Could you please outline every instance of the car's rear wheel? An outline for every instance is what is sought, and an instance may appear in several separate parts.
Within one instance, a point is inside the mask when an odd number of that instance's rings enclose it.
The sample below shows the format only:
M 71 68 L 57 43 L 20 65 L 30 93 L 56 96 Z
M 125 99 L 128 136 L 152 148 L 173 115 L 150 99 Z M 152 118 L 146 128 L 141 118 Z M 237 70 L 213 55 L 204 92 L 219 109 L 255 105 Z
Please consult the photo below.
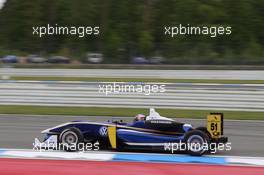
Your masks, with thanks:
M 67 129 L 62 132 L 61 133 L 59 137 L 60 148 L 67 151 L 77 151 L 81 149 L 83 149 L 83 145 L 79 144 L 83 142 L 83 137 L 79 130 L 75 128 L 70 128 L 68 129 Z
M 200 156 L 207 152 L 208 150 L 209 142 L 209 138 L 207 134 L 199 130 L 191 130 L 193 131 L 189 131 L 185 136 L 185 140 L 186 148 L 187 153 L 194 156 Z

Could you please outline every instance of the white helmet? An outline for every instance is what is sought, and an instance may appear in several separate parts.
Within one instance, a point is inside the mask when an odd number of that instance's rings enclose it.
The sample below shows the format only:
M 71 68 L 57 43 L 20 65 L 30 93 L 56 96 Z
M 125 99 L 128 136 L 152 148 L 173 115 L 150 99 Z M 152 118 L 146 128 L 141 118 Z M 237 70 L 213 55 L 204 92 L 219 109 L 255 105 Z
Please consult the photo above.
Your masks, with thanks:
M 143 114 L 137 114 L 135 117 L 134 121 L 144 121 L 145 119 L 145 115 Z

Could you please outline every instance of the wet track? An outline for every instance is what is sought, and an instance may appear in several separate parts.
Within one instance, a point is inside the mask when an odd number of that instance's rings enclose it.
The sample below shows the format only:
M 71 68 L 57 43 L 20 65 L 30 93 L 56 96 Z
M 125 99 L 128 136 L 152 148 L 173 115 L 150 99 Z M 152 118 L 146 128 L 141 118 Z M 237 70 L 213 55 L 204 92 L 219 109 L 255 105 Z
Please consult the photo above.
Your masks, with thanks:
M 33 141 L 35 137 L 41 137 L 40 131 L 52 126 L 73 120 L 105 121 L 112 119 L 122 119 L 125 121 L 132 121 L 131 117 L 120 118 L 104 117 L 80 116 L 76 117 L 70 116 L 38 116 L 10 115 L 6 115 L 2 114 L 4 115 L 0 115 L 0 148 L 22 148 L 31 149 Z M 264 141 L 264 121 L 241 121 L 225 120 L 225 124 L 224 129 L 225 135 L 228 136 L 232 144 L 232 150 L 228 152 L 222 152 L 218 154 L 222 155 L 250 156 L 264 156 L 264 147 L 263 149 Z M 206 124 L 204 120 L 184 119 L 176 119 L 177 121 L 189 123 L 193 124 L 195 126 L 201 126 Z

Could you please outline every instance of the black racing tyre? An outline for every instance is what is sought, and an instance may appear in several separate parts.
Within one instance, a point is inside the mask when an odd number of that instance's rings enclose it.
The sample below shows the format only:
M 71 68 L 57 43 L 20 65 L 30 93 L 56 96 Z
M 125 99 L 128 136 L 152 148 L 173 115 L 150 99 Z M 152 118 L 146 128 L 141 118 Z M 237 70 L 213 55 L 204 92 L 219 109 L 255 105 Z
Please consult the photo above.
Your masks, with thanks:
M 79 144 L 82 143 L 84 139 L 83 136 L 79 130 L 75 128 L 68 128 L 61 132 L 61 134 L 59 136 L 59 143 L 60 149 L 62 149 L 66 151 L 72 151 L 70 152 L 76 151 L 80 151 L 78 150 L 83 149 L 84 144 Z
M 184 140 L 184 142 L 186 145 L 186 150 L 189 155 L 196 156 L 200 156 L 204 154 L 208 151 L 209 143 L 210 145 L 210 140 L 207 134 L 204 132 L 200 130 L 195 130 L 197 129 L 193 130 L 192 130 L 186 133 Z M 207 148 L 206 146 L 207 143 Z
M 211 135 L 207 129 L 206 127 L 198 127 L 194 129 L 199 130 L 207 134 L 210 140 L 211 140 Z
M 211 135 L 207 129 L 206 127 L 197 127 L 196 130 L 199 130 L 207 134 L 209 138 L 210 142 L 210 143 L 214 142 L 212 139 Z M 212 152 L 211 151 L 215 152 L 215 150 L 216 152 L 215 147 L 217 145 L 211 144 L 209 148 L 208 153 Z

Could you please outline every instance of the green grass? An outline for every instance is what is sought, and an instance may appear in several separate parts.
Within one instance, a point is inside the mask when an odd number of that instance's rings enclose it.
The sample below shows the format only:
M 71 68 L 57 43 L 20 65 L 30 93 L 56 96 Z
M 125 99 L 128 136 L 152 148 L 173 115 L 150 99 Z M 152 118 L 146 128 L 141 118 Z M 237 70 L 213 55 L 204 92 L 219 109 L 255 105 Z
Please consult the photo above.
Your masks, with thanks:
M 210 80 L 203 79 L 205 80 L 199 79 L 156 79 L 128 78 L 106 78 L 86 77 L 21 77 L 13 76 L 15 77 L 10 77 L 11 80 L 28 80 L 33 81 L 31 80 L 44 81 L 91 81 L 96 81 L 101 82 L 99 81 L 112 82 L 151 82 L 170 83 L 212 83 L 231 84 L 264 84 L 264 80 L 216 80 L 208 79 Z
M 78 115 L 87 116 L 134 116 L 139 113 L 148 114 L 148 109 L 124 108 L 110 108 L 88 107 L 55 107 L 33 106 L 24 106 L 0 105 L 0 114 L 27 114 L 50 115 L 73 115 L 80 116 Z M 210 112 L 223 112 L 226 120 L 227 119 L 250 120 L 264 120 L 264 112 L 250 112 L 230 111 L 196 110 L 169 109 L 155 109 L 163 116 L 169 117 L 190 118 L 200 118 L 204 119 Z

